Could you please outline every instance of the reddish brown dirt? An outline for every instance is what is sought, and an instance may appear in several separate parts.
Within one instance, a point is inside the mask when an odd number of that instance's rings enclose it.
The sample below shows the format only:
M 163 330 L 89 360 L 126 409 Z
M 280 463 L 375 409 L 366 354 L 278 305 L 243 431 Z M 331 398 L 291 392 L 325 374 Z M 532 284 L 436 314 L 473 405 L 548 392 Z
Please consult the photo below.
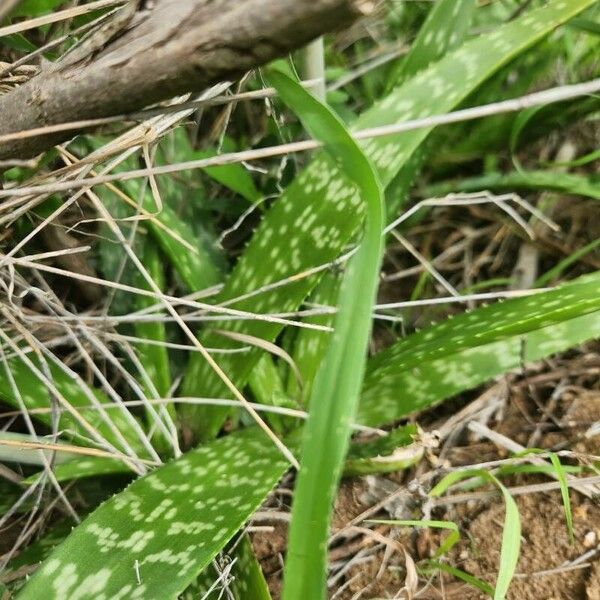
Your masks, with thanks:
M 435 455 L 409 473 L 348 480 L 342 484 L 335 506 L 333 531 L 345 533 L 330 545 L 330 561 L 336 581 L 330 589 L 330 597 L 339 600 L 361 600 L 389 598 L 410 598 L 406 585 L 421 599 L 478 600 L 489 597 L 462 582 L 436 572 L 427 577 L 423 574 L 411 583 L 406 570 L 405 551 L 419 569 L 434 553 L 445 534 L 425 529 L 396 528 L 358 523 L 359 529 L 350 529 L 351 522 L 376 502 L 372 495 L 373 488 L 395 490 L 400 485 L 428 473 L 437 464 Z M 522 526 L 521 552 L 516 575 L 511 585 L 507 600 L 600 600 L 600 501 L 586 498 L 574 490 L 570 494 L 573 516 L 574 542 L 569 541 L 560 491 L 516 495 Z M 591 424 L 600 421 L 599 360 L 596 346 L 592 345 L 582 352 L 535 367 L 526 373 L 509 377 L 507 403 L 497 421 L 487 422 L 490 428 L 525 446 L 535 430 L 540 429 L 535 447 L 572 451 L 573 455 L 562 460 L 565 464 L 592 465 L 600 451 L 599 436 L 584 437 Z M 500 498 L 465 502 L 434 510 L 432 518 L 456 522 L 460 526 L 461 540 L 445 558 L 450 564 L 493 585 L 498 570 L 504 513 Z M 286 547 L 287 524 L 278 520 L 270 532 L 253 534 L 253 543 L 265 572 L 274 600 L 280 598 L 282 567 Z M 486 439 L 462 433 L 445 452 L 444 461 L 447 466 L 469 465 L 508 457 L 508 452 Z M 421 417 L 421 421 L 429 430 L 442 425 L 447 417 L 444 411 L 454 414 L 461 402 Z M 503 479 L 507 487 L 549 482 L 550 478 L 537 475 L 523 475 Z M 564 391 L 550 404 L 558 379 L 562 382 Z M 390 512 L 381 511 L 369 516 L 390 519 Z

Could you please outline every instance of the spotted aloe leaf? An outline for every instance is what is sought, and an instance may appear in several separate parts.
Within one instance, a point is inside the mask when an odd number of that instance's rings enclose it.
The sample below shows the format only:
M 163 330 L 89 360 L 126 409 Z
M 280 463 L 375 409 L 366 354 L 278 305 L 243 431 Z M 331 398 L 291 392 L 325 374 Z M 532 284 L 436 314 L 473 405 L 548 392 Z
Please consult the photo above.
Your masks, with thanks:
M 308 168 L 295 180 L 265 217 L 218 298 L 218 302 L 227 302 L 239 309 L 256 312 L 286 312 L 296 310 L 318 281 L 317 276 L 298 278 L 297 274 L 318 265 L 332 261 L 357 232 L 363 216 L 360 200 L 353 187 L 326 154 L 319 153 Z M 361 117 L 356 124 L 358 130 L 446 112 L 453 109 L 490 76 L 559 26 L 592 5 L 595 0 L 554 0 L 542 8 L 530 11 L 518 19 L 465 44 L 396 89 Z M 388 185 L 427 137 L 431 129 L 424 129 L 367 141 L 362 148 L 373 162 L 384 185 Z M 227 392 L 221 381 L 199 357 L 192 357 L 183 386 L 184 395 L 219 397 Z M 227 412 L 216 408 L 186 407 L 184 413 L 204 437 L 214 436 L 221 426 Z M 261 352 L 256 350 L 243 356 L 229 355 L 220 359 L 220 365 L 238 386 L 243 385 Z M 281 330 L 281 325 L 260 321 L 224 321 L 219 327 L 273 341 Z M 237 301 L 238 297 L 288 277 L 293 279 L 286 285 Z M 222 343 L 223 339 L 207 335 L 204 340 L 207 345 Z
M 301 390 L 297 379 L 291 372 L 288 381 L 288 393 L 292 396 L 301 398 L 304 402 L 308 401 L 313 381 L 329 342 L 328 332 L 308 329 L 301 329 L 297 333 L 294 345 L 293 358 L 302 377 L 303 385 Z M 334 306 L 340 291 L 341 278 L 340 274 L 330 270 L 322 278 L 310 297 L 310 305 L 321 306 Z M 306 322 L 316 325 L 332 327 L 334 318 L 334 314 L 324 314 L 307 318 Z
M 96 477 L 121 473 L 131 473 L 131 470 L 126 463 L 120 460 L 103 457 L 87 457 L 77 458 L 58 464 L 53 467 L 53 472 L 57 481 L 61 482 L 90 477 Z M 43 473 L 32 474 L 23 481 L 24 484 L 32 484 L 36 482 Z
M 368 474 L 396 472 L 409 467 L 420 461 L 425 454 L 426 446 L 419 438 L 418 427 L 412 423 L 393 430 L 388 435 L 368 442 L 354 443 L 350 448 L 344 466 L 344 476 L 366 475 Z
M 439 59 L 446 52 L 453 49 L 462 43 L 468 31 L 476 4 L 474 0 L 440 0 L 431 9 L 425 22 L 406 57 L 398 62 L 389 77 L 388 82 L 388 92 L 395 87 Z
M 285 393 L 282 379 L 272 357 L 265 353 L 256 364 L 248 381 L 248 386 L 257 401 L 262 404 L 287 408 L 299 408 L 298 403 L 291 397 Z M 282 433 L 287 429 L 293 428 L 297 425 L 297 421 L 275 414 L 265 416 L 272 428 L 278 433 Z M 294 381 L 298 383 L 298 377 L 293 377 Z
M 598 336 L 600 331 L 600 272 L 559 288 L 527 297 L 510 300 L 463 314 L 405 338 L 371 358 L 365 379 L 359 412 L 359 420 L 364 423 L 380 425 L 433 405 L 453 395 L 481 384 L 526 362 L 538 360 Z
M 165 204 L 157 218 L 161 225 L 171 231 L 176 233 L 179 239 L 183 239 L 197 251 L 192 252 L 182 245 L 180 241 L 167 233 L 164 229 L 150 222 L 149 227 L 154 238 L 175 269 L 186 286 L 194 290 L 199 291 L 221 282 L 222 276 L 211 254 L 207 248 L 207 243 L 198 243 L 198 238 L 189 224 L 178 216 L 172 207 Z
M 388 90 L 404 82 L 426 68 L 462 43 L 469 27 L 475 7 L 475 0 L 440 0 L 431 10 L 407 56 L 398 62 L 389 79 Z M 305 382 L 303 391 L 304 397 L 308 398 L 314 377 L 328 344 L 328 337 L 325 332 L 308 329 L 300 329 L 294 348 L 293 357 Z M 422 165 L 427 155 L 427 144 L 422 144 L 400 170 L 388 187 L 386 202 L 389 210 L 394 213 L 404 204 L 407 193 Z M 328 306 L 334 305 L 339 291 L 340 277 L 333 271 L 327 271 L 311 295 L 310 300 L 312 304 Z M 308 319 L 311 323 L 328 326 L 333 324 L 333 315 L 321 315 Z M 289 393 L 298 394 L 296 379 L 290 378 Z
M 252 427 L 200 447 L 135 482 L 95 510 L 68 538 L 51 553 L 17 596 L 18 600 L 57 599 L 86 600 L 173 599 L 186 589 L 234 535 L 263 500 L 288 466 L 272 443 Z
M 166 342 L 166 331 L 165 324 L 161 322 L 140 322 L 135 325 L 135 333 L 137 337 L 149 341 L 136 345 L 137 353 L 156 392 L 146 383 L 144 387 L 148 397 L 153 397 L 157 391 L 160 397 L 166 397 L 171 386 L 171 377 L 168 353 L 166 347 L 160 344 Z M 157 247 L 147 240 L 144 246 L 143 261 L 151 277 L 161 290 L 165 288 L 164 273 L 160 254 Z M 157 303 L 154 298 L 141 296 L 137 300 L 137 310 L 142 310 Z M 149 289 L 148 285 L 140 275 L 137 283 L 141 287 Z

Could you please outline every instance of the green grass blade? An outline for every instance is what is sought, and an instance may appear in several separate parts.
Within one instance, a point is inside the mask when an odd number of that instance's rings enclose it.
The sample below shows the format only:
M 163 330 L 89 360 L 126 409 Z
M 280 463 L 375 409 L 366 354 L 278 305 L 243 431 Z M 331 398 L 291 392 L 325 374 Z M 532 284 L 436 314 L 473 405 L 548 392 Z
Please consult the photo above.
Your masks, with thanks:
M 228 303 L 239 296 L 335 259 L 359 228 L 362 216 L 357 209 L 361 202 L 354 189 L 339 173 L 326 153 L 319 153 L 306 171 L 296 178 L 266 215 L 216 300 Z M 541 9 L 530 11 L 518 19 L 465 44 L 398 88 L 357 120 L 356 128 L 373 127 L 446 112 L 456 107 L 493 74 L 558 27 L 593 4 L 595 0 L 554 0 Z M 363 149 L 374 164 L 384 185 L 389 184 L 430 133 L 429 128 L 365 142 Z M 232 303 L 235 308 L 262 313 L 295 311 L 316 284 L 318 277 L 293 280 L 290 284 Z M 227 392 L 220 380 L 200 358 L 193 356 L 183 386 L 184 395 L 218 397 Z M 183 412 L 204 437 L 214 436 L 221 427 L 227 411 L 186 406 Z M 261 353 L 257 350 L 242 356 L 229 355 L 220 359 L 220 365 L 238 386 L 243 386 Z M 273 341 L 282 329 L 278 324 L 255 321 L 220 322 L 218 327 Z M 202 340 L 207 346 L 222 344 L 222 338 L 206 334 Z
M 434 557 L 439 558 L 451 550 L 460 539 L 459 527 L 454 522 L 425 520 L 369 520 L 368 522 L 372 523 L 408 527 L 422 528 L 445 529 L 451 531 L 435 553 Z
M 438 197 L 453 193 L 467 193 L 485 190 L 500 193 L 521 190 L 552 191 L 581 196 L 600 200 L 600 181 L 594 178 L 580 175 L 548 171 L 517 171 L 509 173 L 492 173 L 472 178 L 468 178 L 457 181 L 446 182 L 427 187 L 424 191 L 425 197 Z
M 600 247 L 600 238 L 598 238 L 576 250 L 566 257 L 537 279 L 534 283 L 534 287 L 543 287 L 547 285 L 560 277 L 566 269 L 580 260 L 588 254 L 593 252 Z
M 550 458 L 556 474 L 556 477 L 560 485 L 561 496 L 563 503 L 566 524 L 570 542 L 574 544 L 573 518 L 570 499 L 569 488 L 566 476 L 566 469 L 562 464 L 559 457 L 554 453 L 550 453 Z
M 310 134 L 324 143 L 327 151 L 345 176 L 357 189 L 366 209 L 365 231 L 357 254 L 351 261 L 341 287 L 338 312 L 334 324 L 334 332 L 322 365 L 316 377 L 311 396 L 309 418 L 304 430 L 300 467 L 295 490 L 285 571 L 283 596 L 285 600 L 317 599 L 326 597 L 327 555 L 326 546 L 333 498 L 349 443 L 350 426 L 356 411 L 371 328 L 371 315 L 377 289 L 383 249 L 382 232 L 385 220 L 382 188 L 373 167 L 338 118 L 300 85 L 283 74 L 274 71 L 269 73 L 268 80 L 277 90 L 281 99 L 297 114 Z
M 278 450 L 257 430 L 249 429 L 201 447 L 140 479 L 99 507 L 48 557 L 18 595 L 18 600 L 62 600 L 76 597 L 80 600 L 147 598 L 165 600 L 174 598 L 186 588 L 226 544 L 259 505 L 287 468 Z
M 426 571 L 428 574 L 432 570 L 438 569 L 449 574 L 462 581 L 470 585 L 491 597 L 494 595 L 494 588 L 480 579 L 474 576 L 469 574 L 462 570 L 445 563 L 438 561 L 428 561 Z
M 496 485 L 498 486 L 502 493 L 506 509 L 503 530 L 499 571 L 495 589 L 494 600 L 503 600 L 506 596 L 516 568 L 519 556 L 521 540 L 521 529 L 520 518 L 517 505 L 507 489 L 496 479 L 492 477 Z
M 369 362 L 359 410 L 359 422 L 372 425 L 381 425 L 430 406 L 463 391 L 474 387 L 523 363 L 538 360 L 598 336 L 600 329 L 600 273 L 578 279 L 568 285 L 530 297 L 513 299 L 463 314 L 405 338 L 373 357 Z
M 588 164 L 596 161 L 600 159 L 600 148 L 594 151 L 569 161 L 551 163 L 545 163 L 544 162 L 545 166 L 568 167 L 573 167 L 584 166 Z
M 325 598 L 326 542 L 331 514 L 331 504 L 348 444 L 351 421 L 354 415 L 364 368 L 366 349 L 371 327 L 371 313 L 374 302 L 382 253 L 381 232 L 384 224 L 383 193 L 373 168 L 339 120 L 299 85 L 282 74 L 272 72 L 268 78 L 281 97 L 300 117 L 311 134 L 325 143 L 327 150 L 353 184 L 360 190 L 360 196 L 367 208 L 366 230 L 357 255 L 352 261 L 342 285 L 334 334 L 323 364 L 317 375 L 310 402 L 310 416 L 305 429 L 300 470 L 295 492 L 285 573 L 284 598 Z
M 517 505 L 506 487 L 495 477 L 486 471 L 472 469 L 451 473 L 447 476 L 434 487 L 429 494 L 433 497 L 439 497 L 453 484 L 463 479 L 475 476 L 480 477 L 494 484 L 501 492 L 505 505 L 505 518 L 503 528 L 499 570 L 494 595 L 494 600 L 504 600 L 513 577 L 519 557 L 521 538 L 521 524 Z

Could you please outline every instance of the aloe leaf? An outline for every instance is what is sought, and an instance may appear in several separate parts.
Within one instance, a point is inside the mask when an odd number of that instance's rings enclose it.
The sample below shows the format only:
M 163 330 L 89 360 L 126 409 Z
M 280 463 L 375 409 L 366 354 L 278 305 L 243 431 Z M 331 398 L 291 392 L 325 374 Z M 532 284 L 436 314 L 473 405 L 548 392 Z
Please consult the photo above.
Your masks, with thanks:
M 395 429 L 385 436 L 368 442 L 356 442 L 351 444 L 344 465 L 344 476 L 351 476 L 393 472 L 408 468 L 421 460 L 425 451 L 425 445 L 418 438 L 418 427 L 412 423 Z
M 236 549 L 236 556 L 237 558 L 235 578 L 233 584 L 233 591 L 240 600 L 271 600 L 271 596 L 260 565 L 256 557 L 248 536 L 244 535 L 240 543 Z
M 572 21 L 571 26 L 596 36 L 600 36 L 600 23 L 598 23 L 589 19 L 581 18 L 577 18 Z
M 432 7 L 407 56 L 400 60 L 389 76 L 387 91 L 389 92 L 396 86 L 402 83 L 430 64 L 436 61 L 447 52 L 460 45 L 467 34 L 476 5 L 475 0 L 441 0 Z
M 335 259 L 357 231 L 361 221 L 360 199 L 326 154 L 319 152 L 308 169 L 298 176 L 274 206 L 269 210 L 218 297 L 216 302 L 229 302 L 237 309 L 264 313 L 295 311 L 318 281 L 318 277 L 296 278 L 286 285 L 234 302 L 237 297 Z M 555 0 L 541 9 L 530 11 L 518 19 L 463 45 L 395 90 L 361 117 L 356 124 L 358 130 L 446 112 L 460 104 L 469 94 L 494 73 L 555 29 L 593 4 L 594 0 Z M 384 185 L 389 184 L 430 133 L 430 128 L 367 141 L 362 148 L 374 164 Z M 219 397 L 227 393 L 223 383 L 199 357 L 192 356 L 183 387 L 183 395 Z M 220 428 L 228 411 L 212 408 L 186 407 L 184 413 L 204 437 L 211 438 Z M 220 365 L 238 387 L 244 385 L 260 353 L 256 350 L 243 356 L 229 355 L 220 359 Z M 221 322 L 218 327 L 273 341 L 282 329 L 279 324 L 256 321 Z M 221 338 L 206 334 L 202 339 L 207 346 L 222 342 Z
M 260 565 L 255 555 L 248 535 L 243 535 L 233 544 L 234 548 L 232 551 L 227 551 L 223 561 L 222 572 L 227 568 L 228 564 L 233 563 L 228 579 L 227 591 L 231 600 L 271 600 L 271 596 Z M 183 596 L 182 600 L 196 600 L 200 598 L 204 600 L 221 600 L 224 596 L 224 586 L 222 582 L 217 583 L 220 575 L 214 567 L 208 567 L 199 578 L 199 585 L 194 586 Z
M 423 193 L 428 197 L 434 197 L 444 196 L 451 193 L 466 193 L 487 190 L 495 192 L 513 192 L 517 190 L 532 190 L 561 192 L 600 200 L 600 181 L 580 175 L 547 171 L 517 171 L 510 173 L 492 173 L 472 178 L 468 178 L 457 181 L 446 182 L 427 187 Z
M 3 445 L 1 442 L 14 443 L 22 442 L 24 446 L 25 444 L 39 442 L 39 438 L 35 438 L 28 434 L 15 433 L 10 431 L 2 431 L 0 434 L 0 462 L 12 462 L 31 465 L 41 466 L 52 460 L 53 451 L 40 451 L 42 450 Z M 68 460 L 68 455 L 57 451 L 54 460 L 58 465 Z M 58 442 L 57 446 L 68 446 Z
M 164 204 L 161 211 L 156 217 L 167 229 L 174 232 L 197 251 L 192 253 L 176 239 L 162 228 L 149 221 L 149 228 L 153 236 L 186 286 L 192 291 L 199 291 L 221 282 L 223 276 L 217 267 L 214 259 L 206 246 L 206 242 L 199 240 L 191 226 L 177 215 L 173 208 Z M 150 200 L 146 200 L 146 209 L 151 209 Z
M 369 362 L 359 409 L 359 422 L 375 425 L 391 422 L 416 411 L 422 410 L 456 394 L 474 387 L 523 364 L 541 359 L 598 336 L 600 329 L 600 274 L 594 274 L 553 290 L 528 297 L 513 299 L 457 316 L 401 340 L 389 348 L 375 355 Z
M 253 204 L 260 200 L 261 196 L 254 183 L 253 179 L 245 166 L 241 164 L 231 164 L 204 168 L 201 170 L 212 179 L 221 185 L 229 189 Z M 165 164 L 195 160 L 214 156 L 218 153 L 212 148 L 202 150 L 195 150 L 191 142 L 190 136 L 186 128 L 180 127 L 171 132 L 165 141 L 161 149 L 165 159 Z M 225 137 L 221 145 L 221 151 L 228 152 L 233 152 L 237 150 L 236 143 L 230 137 Z M 195 175 L 188 176 L 193 180 Z
M 407 56 L 399 62 L 389 80 L 389 90 L 425 69 L 457 46 L 462 43 L 470 24 L 475 7 L 475 0 L 442 0 L 433 6 Z M 325 353 L 328 343 L 328 336 L 325 332 L 306 329 L 300 329 L 294 348 L 293 357 L 305 382 L 304 397 L 308 399 L 315 374 Z M 427 144 L 423 144 L 414 153 L 389 185 L 386 194 L 386 203 L 390 212 L 397 212 L 405 202 L 408 191 L 427 156 Z M 310 302 L 317 305 L 333 306 L 339 292 L 340 279 L 334 271 L 326 272 L 310 297 Z M 331 326 L 333 322 L 333 315 L 326 314 L 308 319 L 309 323 Z M 295 380 L 290 380 L 290 392 L 296 391 Z
M 203 169 L 211 178 L 244 198 L 249 202 L 253 204 L 257 203 L 261 198 L 261 194 L 257 189 L 252 178 L 245 167 L 239 164 L 230 164 L 221 166 L 211 167 L 207 167 Z M 218 154 L 213 150 L 193 152 L 193 159 L 209 158 Z M 233 151 L 233 149 L 223 149 L 226 151 Z
M 250 389 L 259 403 L 271 406 L 285 407 L 290 408 L 299 408 L 285 392 L 282 379 L 273 359 L 270 355 L 265 353 L 256 364 L 249 378 L 248 383 Z M 282 433 L 291 426 L 297 425 L 297 421 L 291 421 L 280 415 L 274 414 L 267 415 L 265 417 L 277 433 Z
M 18 499 L 22 492 L 22 490 L 17 486 L 3 479 L 0 482 L 0 514 L 5 514 Z
M 68 375 L 55 364 L 48 362 L 53 384 L 58 391 L 103 438 L 115 446 L 121 447 L 114 431 L 118 430 L 132 448 L 138 448 L 140 444 L 137 436 L 131 425 L 118 409 L 112 409 L 109 414 L 113 427 L 109 426 L 98 414 L 96 410 L 88 410 L 91 404 L 90 398 L 83 390 L 84 382 Z M 32 417 L 47 425 L 51 425 L 51 412 L 36 412 L 37 408 L 46 410 L 52 405 L 46 383 L 37 375 L 41 373 L 40 366 L 35 357 L 30 357 L 31 363 L 37 369 L 38 374 L 22 358 L 14 357 L 6 361 L 14 379 L 17 383 L 22 401 Z M 77 440 L 79 435 L 90 436 L 78 420 L 67 411 L 61 415 L 60 427 L 64 429 L 63 437 Z M 19 409 L 19 400 L 15 396 L 5 371 L 5 367 L 0 363 L 0 397 L 5 403 Z M 102 405 L 110 404 L 108 397 L 101 391 L 95 388 L 89 388 L 89 393 Z
M 278 451 L 258 430 L 252 428 L 233 434 L 196 449 L 140 479 L 96 509 L 44 562 L 18 595 L 18 600 L 26 600 L 75 598 L 79 600 L 122 599 L 138 598 L 173 599 L 186 588 L 226 544 L 259 505 L 288 467 Z
M 326 545 L 334 495 L 349 442 L 350 426 L 355 414 L 371 328 L 371 314 L 375 299 L 383 250 L 382 234 L 385 218 L 383 191 L 373 167 L 338 118 L 299 84 L 282 73 L 271 71 L 267 79 L 277 90 L 281 99 L 298 115 L 305 127 L 313 137 L 322 141 L 331 158 L 358 191 L 367 213 L 365 232 L 356 256 L 352 258 L 341 287 L 338 310 L 334 323 L 334 332 L 322 364 L 316 376 L 311 396 L 309 417 L 304 429 L 300 467 L 295 490 L 284 579 L 283 599 L 325 598 L 327 566 Z
M 107 475 L 126 473 L 131 473 L 131 469 L 122 461 L 114 459 L 102 457 L 87 457 L 77 458 L 53 466 L 53 471 L 55 479 L 59 482 L 61 482 L 89 477 L 99 477 Z M 34 484 L 44 472 L 31 475 L 22 481 L 25 484 Z
M 288 392 L 291 396 L 300 397 L 303 403 L 307 403 L 311 392 L 314 379 L 331 338 L 327 332 L 307 329 L 300 329 L 296 335 L 292 357 L 302 377 L 303 389 L 301 390 L 297 379 L 291 372 L 288 381 Z M 321 306 L 331 306 L 335 304 L 338 297 L 342 280 L 340 273 L 330 271 L 324 275 L 310 297 L 310 305 Z M 333 327 L 334 314 L 323 314 L 306 318 L 305 322 L 326 327 Z

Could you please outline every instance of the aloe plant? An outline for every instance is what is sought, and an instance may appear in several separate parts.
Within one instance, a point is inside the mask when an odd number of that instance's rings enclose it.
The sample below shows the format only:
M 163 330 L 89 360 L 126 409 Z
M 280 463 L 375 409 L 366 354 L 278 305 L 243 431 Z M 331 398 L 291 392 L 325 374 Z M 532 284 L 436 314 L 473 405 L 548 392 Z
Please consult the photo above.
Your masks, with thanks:
M 410 468 L 425 456 L 427 440 L 416 425 L 397 426 L 398 421 L 531 361 L 535 361 L 596 337 L 600 326 L 599 273 L 593 273 L 553 289 L 475 309 L 397 339 L 385 349 L 366 358 L 386 225 L 403 207 L 418 172 L 439 160 L 438 146 L 449 147 L 442 133 L 430 127 L 356 143 L 349 132 L 445 113 L 467 103 L 479 103 L 500 93 L 508 68 L 559 27 L 595 4 L 595 0 L 555 0 L 469 39 L 471 19 L 478 13 L 476 0 L 441 0 L 432 7 L 407 56 L 372 77 L 383 92 L 356 120 L 348 107 L 341 113 L 347 123 L 274 66 L 263 71 L 264 79 L 278 91 L 272 114 L 287 106 L 300 122 L 270 121 L 265 136 L 285 136 L 305 130 L 324 145 L 303 169 L 283 161 L 276 170 L 229 165 L 203 171 L 217 186 L 208 194 L 194 174 L 158 180 L 164 203 L 160 212 L 154 196 L 133 182 L 119 182 L 118 197 L 138 198 L 138 208 L 116 208 L 113 190 L 97 189 L 104 203 L 124 218 L 144 213 L 134 247 L 159 289 L 182 294 L 221 290 L 210 298 L 215 311 L 197 335 L 238 388 L 265 412 L 265 421 L 299 459 L 285 567 L 283 600 L 326 597 L 328 531 L 338 478 Z M 30 353 L 7 358 L 6 366 L 18 384 L 17 394 L 4 367 L 0 366 L 0 398 L 18 410 L 22 404 L 42 426 L 52 425 L 48 387 L 75 408 L 61 417 L 61 441 L 86 447 L 91 442 L 120 456 L 61 457 L 52 468 L 56 479 L 81 489 L 97 482 L 108 494 L 129 485 L 104 502 L 91 501 L 87 518 L 71 532 L 62 524 L 51 531 L 42 553 L 26 552 L 10 568 L 44 561 L 18 592 L 17 599 L 188 598 L 220 598 L 219 571 L 232 564 L 233 583 L 228 590 L 236 600 L 269 600 L 270 596 L 244 526 L 290 466 L 269 439 L 237 408 L 209 405 L 229 398 L 229 391 L 197 352 L 184 359 L 179 328 L 158 319 L 115 326 L 136 352 L 117 354 L 123 368 L 146 397 L 175 395 L 177 402 L 158 410 L 167 424 L 177 420 L 184 455 L 159 466 L 174 453 L 165 449 L 166 426 L 157 434 L 154 408 L 98 410 L 111 402 L 109 395 L 96 387 L 102 371 L 84 381 L 79 365 L 66 369 L 50 351 L 45 354 L 52 382 L 24 339 L 12 351 Z M 453 192 L 485 185 L 495 189 L 557 190 L 597 199 L 597 181 L 587 176 L 536 170 L 501 174 L 495 162 L 484 176 L 456 181 L 444 173 L 425 191 Z M 498 598 L 505 597 L 518 559 L 519 516 L 509 492 L 489 472 L 475 475 L 500 487 L 507 509 L 500 570 L 496 589 L 442 562 L 437 565 Z M 291 312 L 316 305 L 336 306 L 337 312 L 308 317 L 305 322 L 332 327 L 332 332 L 285 328 L 281 322 L 219 317 L 219 306 L 260 314 Z M 189 130 L 181 126 L 160 142 L 156 161 L 184 161 L 214 154 L 213 149 L 195 150 Z M 223 250 L 213 232 L 217 224 L 250 238 L 244 249 Z M 354 423 L 372 427 L 396 426 L 388 435 L 367 442 L 350 440 Z M 107 262 L 123 263 L 111 240 L 100 240 L 98 253 L 105 278 L 116 272 Z M 135 480 L 133 455 L 145 458 L 150 449 L 153 471 Z M 593 241 L 539 282 L 550 281 L 597 245 Z M 564 500 L 567 496 L 565 473 L 574 472 L 554 462 L 538 472 L 558 474 Z M 20 484 L 28 493 L 47 479 L 30 467 Z M 132 311 L 150 311 L 155 299 L 143 295 L 126 298 Z M 446 552 L 458 537 L 455 524 L 428 521 L 424 524 L 451 530 L 439 553 Z M 21 488 L 2 485 L 9 502 L 2 512 L 10 513 Z M 430 494 L 438 495 L 465 474 L 444 479 Z M 529 90 L 534 79 L 531 73 L 515 89 Z M 264 211 L 247 212 L 265 197 Z M 588 101 L 578 114 L 589 115 L 594 104 Z M 224 138 L 225 148 L 241 147 L 246 131 L 239 145 Z M 337 260 L 349 249 L 354 255 L 346 262 Z M 157 448 L 143 444 L 146 433 Z M 125 278 L 135 278 L 126 265 Z M 572 518 L 565 502 L 568 527 Z
M 296 310 L 319 280 L 317 275 L 300 279 L 294 276 L 319 265 L 333 261 L 355 234 L 361 221 L 360 200 L 352 188 L 339 176 L 327 155 L 318 154 L 307 169 L 298 176 L 265 216 L 216 300 L 239 309 L 257 312 L 287 312 Z M 557 0 L 540 9 L 531 11 L 514 21 L 464 44 L 406 82 L 377 103 L 357 120 L 355 129 L 363 129 L 446 112 L 457 106 L 491 75 L 561 25 L 593 4 L 593 0 L 575 0 L 567 3 Z M 364 142 L 363 150 L 372 161 L 384 186 L 388 185 L 432 131 L 425 128 L 419 130 Z M 226 392 L 222 382 L 200 358 L 191 360 L 183 387 L 183 395 L 219 396 Z M 183 411 L 204 437 L 210 439 L 220 428 L 228 412 L 222 409 L 191 407 Z M 223 358 L 220 364 L 239 387 L 244 384 L 261 353 L 258 349 L 243 357 L 232 355 Z M 222 322 L 219 327 L 273 341 L 282 329 L 278 324 L 255 321 Z M 292 277 L 287 285 L 271 288 L 265 292 L 251 294 L 261 287 Z M 202 338 L 206 346 L 222 343 L 222 337 L 207 335 Z M 249 294 L 243 301 L 235 298 Z

